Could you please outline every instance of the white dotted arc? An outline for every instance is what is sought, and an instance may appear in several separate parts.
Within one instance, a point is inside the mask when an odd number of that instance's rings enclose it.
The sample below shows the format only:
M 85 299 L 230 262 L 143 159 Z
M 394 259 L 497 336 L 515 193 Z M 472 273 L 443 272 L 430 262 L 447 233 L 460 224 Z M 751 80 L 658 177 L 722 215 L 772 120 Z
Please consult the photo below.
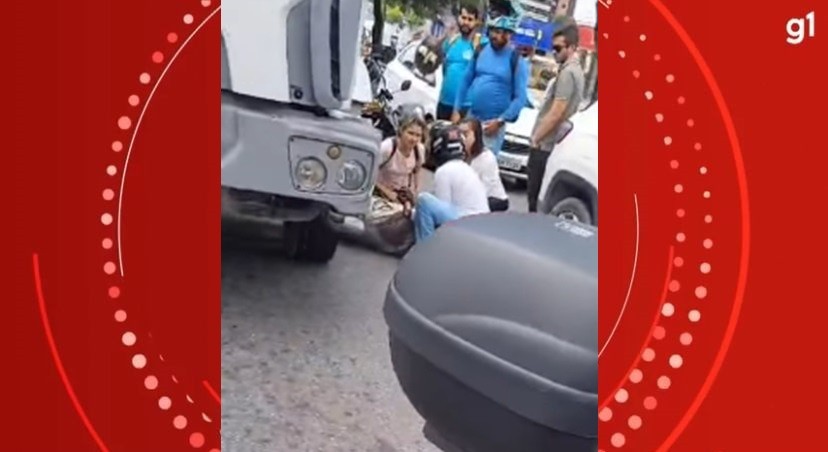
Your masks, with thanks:
M 677 312 L 676 305 L 666 301 L 659 307 L 660 315 L 656 322 L 660 323 L 663 318 L 672 318 Z M 635 365 L 625 379 L 629 384 L 638 385 L 644 380 L 644 371 Z M 623 382 L 613 395 L 614 403 L 627 404 L 631 397 Z M 666 360 L 673 370 L 679 370 L 684 364 L 684 357 L 679 353 L 672 353 Z M 610 443 L 617 448 L 621 448 L 626 444 L 627 438 L 623 432 L 613 432 L 610 437 Z M 656 351 L 647 344 L 640 357 L 644 363 L 656 362 Z M 627 426 L 634 431 L 639 430 L 643 424 L 641 416 L 634 414 L 627 418 Z M 656 386 L 661 390 L 668 390 L 672 385 L 672 381 L 668 375 L 659 375 L 656 380 Z M 667 331 L 662 325 L 656 325 L 653 330 L 651 340 L 662 341 L 667 337 Z M 613 412 L 611 406 L 605 406 L 599 412 L 599 420 L 606 423 L 612 420 Z M 648 411 L 656 410 L 657 398 L 648 394 L 643 400 L 644 409 Z M 692 344 L 694 338 L 690 332 L 682 332 L 679 336 L 679 343 L 686 348 Z M 701 322 L 701 310 L 692 309 L 687 312 L 687 319 L 692 323 Z M 697 300 L 707 299 L 708 291 L 706 286 L 700 285 L 693 290 Z M 676 293 L 680 291 L 680 282 L 672 279 L 668 286 L 669 292 Z M 707 275 L 712 271 L 711 263 L 705 262 L 698 267 L 701 274 Z M 656 94 L 651 88 L 644 91 L 644 99 L 649 102 L 654 101 Z M 672 260 L 673 267 L 681 268 L 685 262 L 679 255 Z M 677 183 L 673 187 L 674 194 L 679 195 L 684 193 L 684 184 Z M 675 240 L 680 244 L 687 243 L 686 233 L 678 232 Z M 702 247 L 709 250 L 714 246 L 711 238 L 705 238 L 702 242 Z M 678 208 L 675 215 L 680 219 L 686 218 L 688 212 L 682 208 Z M 667 74 L 664 79 L 668 85 L 676 82 L 675 74 Z M 657 124 L 663 124 L 665 120 L 664 114 L 656 113 L 654 117 Z M 665 147 L 670 148 L 674 140 L 668 135 L 663 138 Z M 688 128 L 694 128 L 697 122 L 692 118 L 688 118 L 685 123 Z M 677 170 L 681 163 L 674 159 L 670 161 L 670 169 Z M 686 105 L 686 99 L 683 95 L 676 98 L 677 105 Z M 705 166 L 701 166 L 698 173 L 704 177 L 710 170 Z M 638 70 L 632 70 L 633 79 L 639 80 L 642 73 Z M 702 143 L 697 142 L 692 146 L 695 151 L 702 151 Z M 628 53 L 622 49 L 618 54 L 621 59 L 627 59 Z M 706 214 L 703 221 L 708 224 L 712 223 L 712 215 Z M 711 199 L 711 192 L 706 190 L 702 194 L 703 198 Z M 643 43 L 648 41 L 646 34 L 641 34 L 638 39 Z M 658 62 L 662 59 L 660 54 L 654 54 L 653 59 Z M 631 20 L 630 16 L 624 16 L 623 21 L 628 24 Z M 604 39 L 609 39 L 609 33 L 603 33 Z
M 123 199 L 123 189 L 130 153 L 143 116 L 154 93 L 169 67 L 186 45 L 204 24 L 219 12 L 220 6 L 209 14 L 178 48 L 162 71 L 145 102 L 133 130 L 133 118 L 129 115 L 122 115 L 117 120 L 117 128 L 123 132 L 132 131 L 131 139 L 123 168 L 117 208 L 118 214 L 117 236 L 118 242 L 117 254 L 120 261 L 121 277 L 124 277 L 122 254 L 120 248 L 120 233 L 121 207 Z M 146 369 L 150 363 L 146 355 L 136 351 L 131 358 L 131 366 L 139 371 Z M 121 336 L 121 343 L 128 348 L 140 346 L 137 335 L 132 330 L 125 330 Z M 196 450 L 202 448 L 206 441 L 204 434 L 198 431 L 192 431 L 188 437 L 189 445 Z M 144 388 L 148 391 L 158 391 L 160 384 L 159 379 L 153 374 L 147 374 L 143 380 Z M 172 409 L 172 399 L 165 394 L 157 398 L 159 410 L 166 411 Z M 184 415 L 178 415 L 173 418 L 173 427 L 183 431 L 190 424 Z M 106 275 L 114 276 L 119 266 L 112 260 L 105 260 L 103 270 Z M 119 324 L 124 325 L 129 317 L 125 309 L 117 309 L 114 314 L 114 320 Z M 108 230 L 114 223 L 113 213 L 106 212 L 101 215 L 100 221 Z M 159 50 L 152 52 L 150 60 L 158 66 L 165 61 L 165 53 Z M 121 290 L 119 286 L 111 286 L 108 291 L 108 298 L 114 301 L 120 298 Z M 137 94 L 130 94 L 127 99 L 127 104 L 134 108 L 141 105 L 141 97 Z M 104 201 L 114 201 L 116 192 L 108 186 L 102 193 Z M 141 85 L 147 85 L 153 80 L 149 72 L 142 72 L 137 79 Z M 124 141 L 116 140 L 111 143 L 110 149 L 117 154 L 124 150 Z M 106 251 L 112 251 L 115 244 L 109 235 L 102 240 L 102 248 Z M 118 167 L 113 164 L 106 167 L 106 174 L 111 177 L 118 175 Z M 166 35 L 166 39 L 169 44 L 176 44 L 179 38 L 177 33 L 171 32 Z M 194 23 L 194 15 L 187 13 L 181 19 L 186 26 Z M 209 0 L 201 0 L 202 7 L 207 8 L 213 3 Z M 213 421 L 203 412 L 201 418 L 209 424 Z M 190 404 L 195 403 L 188 394 L 186 398 Z M 215 448 L 209 452 L 220 452 Z

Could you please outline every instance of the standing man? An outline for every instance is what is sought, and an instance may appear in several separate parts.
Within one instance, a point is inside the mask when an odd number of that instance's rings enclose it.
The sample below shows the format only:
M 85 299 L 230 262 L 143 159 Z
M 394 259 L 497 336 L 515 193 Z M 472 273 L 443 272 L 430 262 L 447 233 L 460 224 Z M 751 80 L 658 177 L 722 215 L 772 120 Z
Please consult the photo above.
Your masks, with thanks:
M 556 136 L 561 125 L 577 112 L 583 96 L 585 81 L 584 75 L 576 55 L 579 44 L 579 36 L 577 26 L 567 25 L 555 32 L 553 40 L 553 48 L 559 67 L 557 76 L 547 93 L 538 115 L 531 139 L 532 145 L 527 166 L 528 174 L 527 190 L 529 211 L 536 212 L 547 161 L 556 143 Z
M 459 85 L 452 118 L 452 122 L 459 122 L 464 106 L 469 105 L 469 115 L 483 122 L 485 146 L 497 155 L 500 151 L 505 137 L 506 123 L 515 122 L 527 103 L 528 64 L 511 43 L 511 39 L 517 28 L 519 20 L 514 16 L 500 16 L 488 21 L 489 35 L 489 44 L 481 48 L 475 55 Z
M 453 113 L 458 87 L 463 79 L 476 52 L 485 42 L 481 34 L 476 32 L 480 17 L 479 9 L 475 6 L 470 4 L 461 6 L 460 11 L 457 17 L 458 34 L 443 42 L 443 54 L 445 58 L 443 64 L 443 80 L 437 107 L 437 120 L 450 120 Z M 464 117 L 470 105 L 466 104 L 461 106 L 460 114 Z

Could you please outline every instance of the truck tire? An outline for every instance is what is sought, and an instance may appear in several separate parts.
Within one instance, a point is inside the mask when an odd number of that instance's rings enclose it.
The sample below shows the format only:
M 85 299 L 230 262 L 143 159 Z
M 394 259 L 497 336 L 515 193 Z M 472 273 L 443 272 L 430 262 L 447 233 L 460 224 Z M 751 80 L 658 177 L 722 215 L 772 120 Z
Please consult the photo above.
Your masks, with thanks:
M 339 241 L 339 235 L 326 223 L 325 217 L 321 216 L 310 222 L 290 222 L 285 224 L 285 248 L 287 256 L 293 260 L 320 263 L 325 263 L 331 260 L 335 254 Z
M 589 207 L 581 200 L 575 197 L 568 197 L 557 203 L 552 209 L 550 214 L 557 217 L 590 225 L 592 225 L 592 216 Z

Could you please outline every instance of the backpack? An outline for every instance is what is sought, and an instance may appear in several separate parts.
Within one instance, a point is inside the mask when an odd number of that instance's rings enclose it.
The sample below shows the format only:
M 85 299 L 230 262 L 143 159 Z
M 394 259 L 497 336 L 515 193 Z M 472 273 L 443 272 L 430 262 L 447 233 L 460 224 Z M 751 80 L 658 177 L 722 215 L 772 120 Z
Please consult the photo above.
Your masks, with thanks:
M 401 257 L 415 244 L 415 230 L 413 221 L 404 213 L 402 206 L 393 203 L 382 197 L 374 196 L 372 200 L 371 209 L 364 222 L 365 228 L 364 239 L 371 245 L 386 253 Z

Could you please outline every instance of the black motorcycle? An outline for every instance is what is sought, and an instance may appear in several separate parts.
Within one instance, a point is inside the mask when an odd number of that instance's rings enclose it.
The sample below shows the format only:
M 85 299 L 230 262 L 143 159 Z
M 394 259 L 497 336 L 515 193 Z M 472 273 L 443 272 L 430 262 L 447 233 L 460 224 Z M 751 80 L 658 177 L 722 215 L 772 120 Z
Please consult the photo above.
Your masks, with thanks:
M 376 93 L 373 101 L 365 105 L 362 110 L 362 116 L 372 121 L 373 126 L 382 132 L 383 139 L 389 138 L 397 135 L 401 119 L 408 115 L 413 114 L 419 114 L 422 118 L 424 115 L 422 107 L 415 105 L 403 105 L 393 108 L 391 104 L 394 98 L 394 93 L 407 91 L 411 86 L 411 80 L 405 80 L 398 91 L 391 92 L 385 85 L 383 81 Z
M 365 63 L 368 69 L 374 100 L 363 107 L 362 112 L 363 117 L 371 120 L 373 125 L 382 132 L 383 140 L 397 135 L 400 123 L 403 118 L 414 116 L 420 117 L 424 122 L 429 123 L 433 120 L 433 116 L 427 113 L 422 105 L 409 103 L 400 105 L 395 108 L 391 105 L 396 93 L 408 91 L 412 85 L 411 79 L 404 81 L 398 89 L 393 91 L 388 87 L 384 74 L 386 67 L 386 62 L 382 55 L 375 54 L 366 58 Z

